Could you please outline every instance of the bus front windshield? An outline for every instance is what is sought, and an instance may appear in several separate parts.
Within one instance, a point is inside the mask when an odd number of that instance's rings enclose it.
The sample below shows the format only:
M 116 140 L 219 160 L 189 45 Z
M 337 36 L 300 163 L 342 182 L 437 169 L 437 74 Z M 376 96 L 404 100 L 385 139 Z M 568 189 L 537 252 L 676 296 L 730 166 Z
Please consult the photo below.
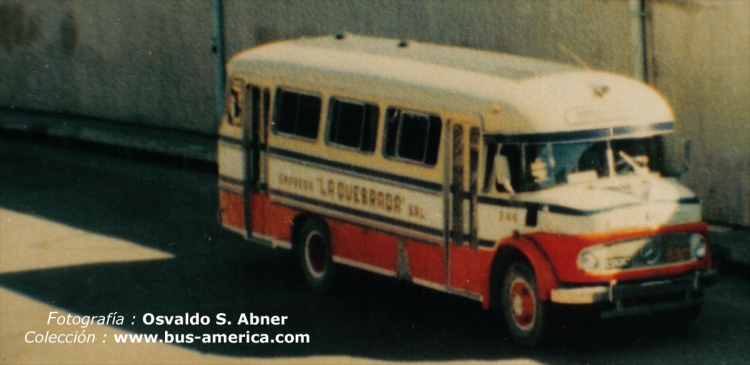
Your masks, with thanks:
M 653 172 L 662 173 L 661 140 L 659 136 L 644 138 L 620 139 L 586 142 L 527 144 L 511 144 L 491 145 L 488 149 L 488 163 L 492 163 L 489 157 L 498 154 L 507 159 L 507 168 L 510 176 L 510 184 L 515 192 L 532 191 L 550 188 L 559 185 L 595 180 L 602 177 L 635 174 L 646 174 Z M 497 191 L 507 191 L 511 187 L 496 183 Z M 488 175 L 487 188 L 492 183 Z

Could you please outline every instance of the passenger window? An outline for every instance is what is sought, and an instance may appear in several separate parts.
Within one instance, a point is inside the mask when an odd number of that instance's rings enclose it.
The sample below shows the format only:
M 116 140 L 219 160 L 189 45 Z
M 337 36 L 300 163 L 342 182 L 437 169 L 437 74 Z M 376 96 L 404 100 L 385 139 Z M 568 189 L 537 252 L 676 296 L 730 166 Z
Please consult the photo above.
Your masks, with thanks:
M 436 165 L 442 126 L 442 121 L 438 116 L 407 112 L 393 108 L 388 108 L 386 117 L 387 123 L 387 131 L 384 154 L 389 157 L 396 157 L 414 161 L 429 165 Z
M 243 79 L 237 78 L 233 78 L 230 86 L 227 100 L 228 120 L 231 125 L 237 126 L 241 125 L 241 118 L 243 94 Z
M 277 132 L 294 135 L 311 139 L 316 139 L 318 134 L 319 124 L 321 109 L 321 98 L 316 96 L 304 94 L 278 89 L 277 93 L 279 100 L 277 107 L 277 117 L 273 128 Z
M 521 170 L 521 147 L 518 145 L 506 144 L 488 143 L 486 149 L 484 185 L 483 192 L 512 192 L 520 191 L 522 175 Z M 496 154 L 504 157 L 504 167 L 497 166 Z M 498 168 L 505 171 L 498 171 Z M 510 180 L 505 180 L 506 176 Z
M 354 148 L 364 152 L 373 152 L 375 148 L 375 142 L 379 112 L 378 106 L 371 104 L 342 101 L 332 98 L 329 103 L 330 113 L 330 121 L 328 133 L 328 140 L 333 144 Z

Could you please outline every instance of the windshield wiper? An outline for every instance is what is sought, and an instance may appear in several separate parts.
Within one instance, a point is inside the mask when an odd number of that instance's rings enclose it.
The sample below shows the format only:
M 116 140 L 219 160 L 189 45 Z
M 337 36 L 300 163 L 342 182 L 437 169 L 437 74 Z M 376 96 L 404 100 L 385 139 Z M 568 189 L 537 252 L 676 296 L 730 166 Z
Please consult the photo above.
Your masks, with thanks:
M 631 166 L 636 175 L 643 176 L 641 175 L 646 175 L 649 173 L 648 164 L 648 156 L 636 156 L 635 159 L 620 149 L 619 156 L 630 166 Z

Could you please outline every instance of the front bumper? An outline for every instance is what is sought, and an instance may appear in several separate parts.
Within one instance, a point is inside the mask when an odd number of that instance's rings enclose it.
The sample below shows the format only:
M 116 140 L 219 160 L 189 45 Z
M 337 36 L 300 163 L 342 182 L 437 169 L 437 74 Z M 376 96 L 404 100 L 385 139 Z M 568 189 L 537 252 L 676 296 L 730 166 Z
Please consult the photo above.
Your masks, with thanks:
M 697 306 L 702 303 L 701 293 L 704 288 L 713 285 L 717 279 L 717 274 L 715 270 L 694 271 L 694 274 L 660 280 L 649 281 L 634 283 L 618 283 L 614 280 L 607 286 L 599 286 L 553 289 L 551 293 L 551 301 L 560 304 L 586 304 L 611 303 L 615 308 L 602 311 L 603 318 L 641 314 Z

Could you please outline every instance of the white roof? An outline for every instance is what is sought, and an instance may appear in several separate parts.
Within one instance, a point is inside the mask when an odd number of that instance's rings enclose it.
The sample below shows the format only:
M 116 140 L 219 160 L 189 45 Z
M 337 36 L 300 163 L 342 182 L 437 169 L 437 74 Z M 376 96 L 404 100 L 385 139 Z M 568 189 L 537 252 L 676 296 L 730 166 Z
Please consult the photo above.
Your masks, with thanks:
M 672 112 L 664 98 L 652 88 L 639 81 L 610 73 L 594 71 L 583 68 L 525 57 L 463 48 L 389 39 L 346 35 L 340 39 L 335 36 L 282 41 L 249 49 L 233 57 L 227 65 L 229 75 L 242 74 L 274 79 L 281 85 L 371 96 L 439 110 L 446 109 L 481 115 L 485 133 L 510 136 L 517 135 L 610 129 L 627 126 L 638 133 L 662 133 L 671 128 Z

